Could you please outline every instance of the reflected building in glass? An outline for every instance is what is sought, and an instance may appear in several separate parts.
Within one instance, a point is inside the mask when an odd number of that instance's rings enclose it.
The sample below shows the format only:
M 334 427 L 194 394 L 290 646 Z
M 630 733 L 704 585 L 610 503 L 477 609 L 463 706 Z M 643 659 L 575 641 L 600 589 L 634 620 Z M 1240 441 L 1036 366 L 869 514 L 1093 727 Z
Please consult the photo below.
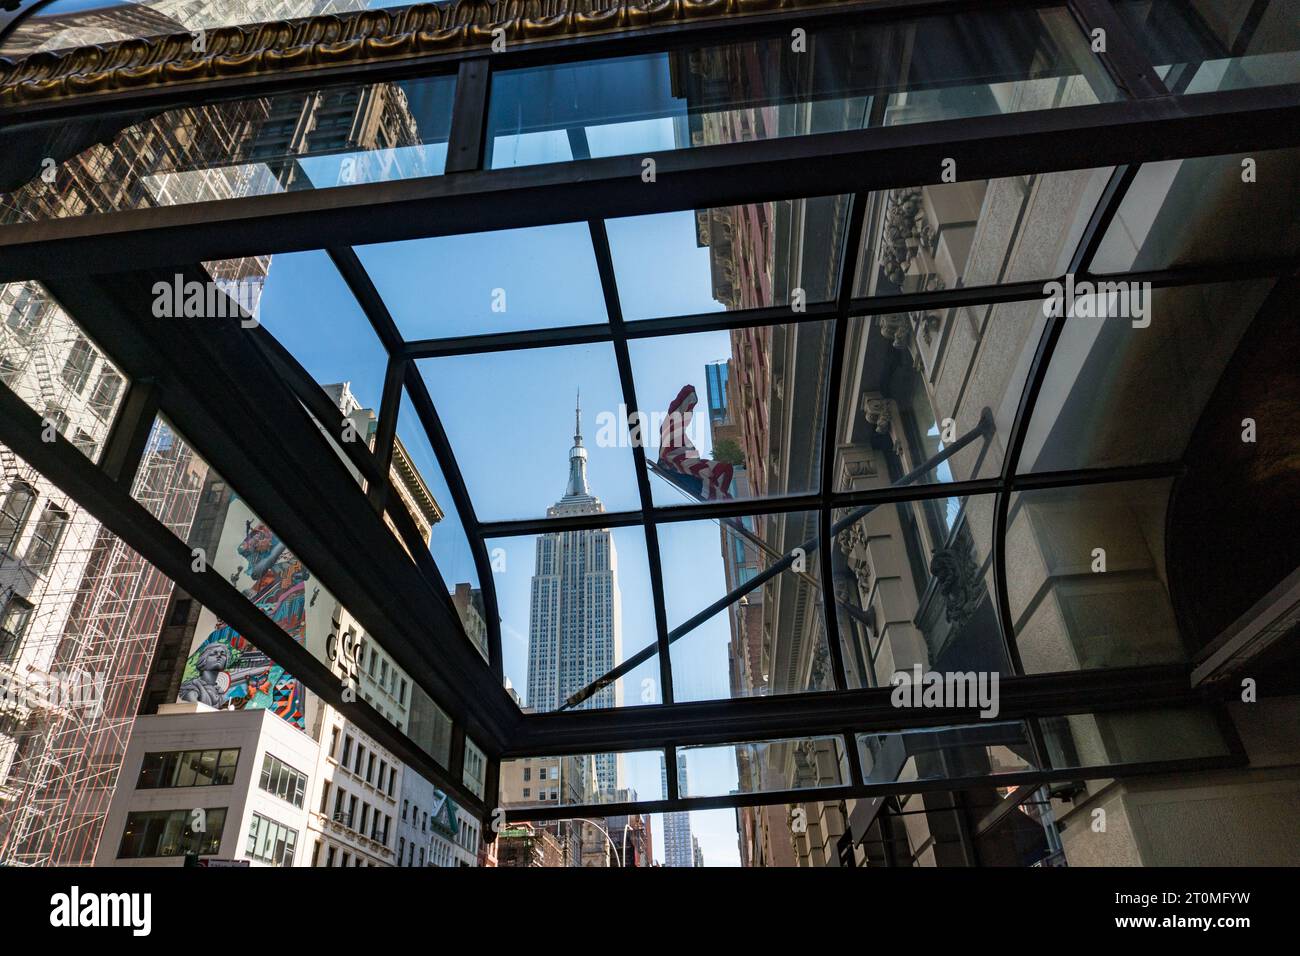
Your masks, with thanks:
M 664 865 L 670 867 L 692 867 L 696 865 L 693 849 L 694 843 L 689 812 L 671 812 L 663 815 L 664 839 Z M 679 792 L 687 792 L 687 774 L 686 755 L 680 751 L 677 755 L 677 772 Z M 661 755 L 661 774 L 663 793 L 668 792 L 666 759 Z
M 622 659 L 621 609 L 616 550 L 611 532 L 605 528 L 543 534 L 537 536 L 530 602 L 527 705 L 538 712 L 561 708 L 568 697 L 605 675 Z M 569 454 L 569 474 L 564 496 L 547 510 L 548 517 L 596 514 L 605 511 L 600 499 L 591 494 L 587 476 L 587 451 L 582 441 L 580 407 L 576 410 L 574 442 Z M 604 754 L 596 757 L 596 792 L 609 794 L 623 787 L 620 760 L 615 754 Z M 621 682 L 600 689 L 579 706 L 584 709 L 609 708 L 622 705 Z

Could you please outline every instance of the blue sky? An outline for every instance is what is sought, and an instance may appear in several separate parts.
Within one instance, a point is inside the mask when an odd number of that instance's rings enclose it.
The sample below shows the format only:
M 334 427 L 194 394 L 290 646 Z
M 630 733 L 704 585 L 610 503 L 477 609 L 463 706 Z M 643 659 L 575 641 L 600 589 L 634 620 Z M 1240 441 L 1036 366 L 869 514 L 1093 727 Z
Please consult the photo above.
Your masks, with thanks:
M 480 521 L 539 516 L 564 493 L 573 431 L 575 394 L 580 387 L 591 489 L 611 511 L 639 509 L 633 456 L 626 441 L 598 443 L 598 431 L 624 438 L 617 426 L 622 397 L 612 345 L 596 344 L 422 360 L 417 364 L 443 421 Z M 586 225 L 572 225 L 387 244 L 358 250 L 406 337 L 419 338 L 605 321 L 605 312 Z M 379 406 L 386 359 L 381 344 L 324 252 L 274 256 L 258 317 L 321 384 L 347 380 L 363 406 Z M 719 310 L 711 295 L 707 250 L 696 248 L 690 212 L 609 223 L 624 313 L 631 319 Z M 725 594 L 718 525 L 708 521 L 677 523 L 661 528 L 669 627 Z M 731 355 L 726 332 L 707 332 L 630 343 L 636 392 L 645 409 L 662 411 L 685 383 L 695 384 L 705 407 L 705 365 Z M 448 584 L 477 580 L 470 548 L 440 468 L 408 398 L 403 398 L 397 432 L 447 516 L 435 529 L 431 549 Z M 526 688 L 527 630 L 534 536 L 491 540 L 504 556 L 504 570 L 493 575 L 501 615 L 504 671 L 522 695 Z M 644 529 L 637 525 L 612 531 L 619 562 L 624 656 L 655 642 L 655 634 Z M 677 699 L 727 697 L 727 617 L 722 614 L 673 647 Z M 737 864 L 734 812 L 693 813 L 693 824 L 710 864 Z M 692 788 L 725 793 L 736 787 L 734 759 L 700 763 Z M 624 703 L 640 703 L 647 678 L 653 700 L 660 700 L 658 660 L 654 657 L 624 679 Z M 658 796 L 658 758 L 645 780 L 629 766 L 630 785 Z M 705 412 L 691 436 L 705 456 L 710 452 Z M 492 310 L 494 289 L 506 290 L 505 312 Z M 664 504 L 685 500 L 667 488 Z M 657 435 L 649 434 L 650 456 L 657 456 Z M 662 854 L 662 821 L 656 821 L 656 841 Z

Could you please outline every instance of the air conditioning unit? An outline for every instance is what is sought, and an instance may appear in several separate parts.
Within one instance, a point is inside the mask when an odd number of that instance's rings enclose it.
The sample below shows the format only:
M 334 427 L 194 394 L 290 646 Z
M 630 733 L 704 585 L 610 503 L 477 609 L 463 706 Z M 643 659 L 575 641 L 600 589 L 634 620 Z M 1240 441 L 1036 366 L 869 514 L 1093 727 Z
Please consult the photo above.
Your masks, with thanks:
M 1297 568 L 1232 624 L 1197 656 L 1191 679 L 1193 687 L 1225 680 L 1261 656 L 1300 624 L 1300 568 Z
M 350 813 L 343 811 L 334 813 L 333 817 L 333 821 L 350 827 Z

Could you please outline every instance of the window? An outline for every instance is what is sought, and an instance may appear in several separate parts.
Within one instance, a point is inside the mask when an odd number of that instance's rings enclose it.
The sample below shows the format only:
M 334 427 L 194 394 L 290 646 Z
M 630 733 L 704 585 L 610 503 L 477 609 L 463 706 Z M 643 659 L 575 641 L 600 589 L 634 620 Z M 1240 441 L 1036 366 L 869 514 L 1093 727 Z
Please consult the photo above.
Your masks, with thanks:
M 305 798 L 307 779 L 305 775 L 283 763 L 278 757 L 265 753 L 260 785 L 261 789 L 291 803 L 296 807 L 302 807 Z
M 251 820 L 244 854 L 249 858 L 280 867 L 292 866 L 298 832 L 254 812 Z
M 121 389 L 122 378 L 114 371 L 106 367 L 101 373 L 89 400 L 88 404 L 93 413 L 102 420 L 110 417 L 114 409 L 117 397 Z
M 176 600 L 173 606 L 171 614 L 168 621 L 168 626 L 182 626 L 187 623 L 192 601 L 187 598 Z
M 145 753 L 137 782 L 136 789 L 160 789 L 196 786 L 229 785 L 234 782 L 239 752 L 237 749 Z
M 327 847 L 325 867 L 334 867 L 336 849 L 332 844 Z
M 361 769 L 363 765 L 364 756 L 366 751 L 363 745 L 358 744 L 355 759 L 355 763 L 353 767 L 353 771 L 357 776 L 361 776 Z
M 319 808 L 319 812 L 324 815 L 327 811 L 328 805 L 328 800 L 331 788 L 331 784 L 327 781 L 323 783 L 320 803 Z
M 352 747 L 352 737 L 345 735 L 342 756 L 339 762 L 344 766 L 348 765 Z
M 17 542 L 21 535 L 35 503 L 36 493 L 32 486 L 24 482 L 14 482 L 0 507 L 0 549 L 12 553 Z
M 0 618 L 0 662 L 10 662 L 16 658 L 18 648 L 25 635 L 34 606 L 22 598 L 14 596 L 4 606 L 3 614 Z
M 38 571 L 43 571 L 49 566 L 63 534 L 68 520 L 68 513 L 55 505 L 48 505 L 44 511 L 35 528 L 25 556 L 27 564 Z
M 88 380 L 95 361 L 94 349 L 84 337 L 78 335 L 62 370 L 61 375 L 64 382 L 74 391 L 79 394 L 83 391 Z
M 485 756 L 473 741 L 466 736 L 465 743 L 463 778 L 463 783 L 475 796 L 482 798 L 484 794 L 484 786 Z
M 117 857 L 122 860 L 155 857 L 176 857 L 191 853 L 210 856 L 219 853 L 227 808 L 205 808 L 201 814 L 188 809 L 165 811 L 132 812 L 128 815 Z M 200 831 L 191 830 L 191 824 L 201 823 Z
M 339 728 L 336 726 L 331 729 L 331 739 L 328 753 L 331 758 L 333 758 L 337 751 L 339 739 Z
M 98 447 L 97 443 L 93 437 L 82 429 L 77 428 L 71 440 L 72 444 L 84 455 L 88 458 L 94 459 L 96 451 Z

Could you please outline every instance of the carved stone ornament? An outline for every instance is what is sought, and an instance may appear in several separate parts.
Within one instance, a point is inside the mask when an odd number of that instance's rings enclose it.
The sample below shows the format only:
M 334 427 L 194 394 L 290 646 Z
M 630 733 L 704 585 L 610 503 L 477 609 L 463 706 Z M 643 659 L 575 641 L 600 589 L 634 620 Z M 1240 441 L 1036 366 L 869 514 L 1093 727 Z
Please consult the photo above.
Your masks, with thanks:
M 857 521 L 840 532 L 837 539 L 841 551 L 845 557 L 847 566 L 857 584 L 860 596 L 858 603 L 865 606 L 871 591 L 873 580 L 873 575 L 868 555 L 868 538 L 864 521 Z
M 890 281 L 901 288 L 904 282 L 908 266 L 922 251 L 934 253 L 938 237 L 925 212 L 922 190 L 916 186 L 889 191 L 880 252 L 880 263 Z
M 204 48 L 196 52 L 190 32 L 130 39 L 70 49 L 0 56 L 0 105 L 6 106 L 200 81 L 272 74 L 433 56 L 489 48 L 498 29 L 508 46 L 559 40 L 717 18 L 755 15 L 839 5 L 850 0 L 496 0 L 455 0 L 444 3 L 358 11 L 205 30 Z
M 974 613 L 983 598 L 985 589 L 965 535 L 960 535 L 952 547 L 939 549 L 934 552 L 930 566 L 930 572 L 936 576 L 939 590 L 945 600 L 945 617 L 956 628 L 962 627 Z

